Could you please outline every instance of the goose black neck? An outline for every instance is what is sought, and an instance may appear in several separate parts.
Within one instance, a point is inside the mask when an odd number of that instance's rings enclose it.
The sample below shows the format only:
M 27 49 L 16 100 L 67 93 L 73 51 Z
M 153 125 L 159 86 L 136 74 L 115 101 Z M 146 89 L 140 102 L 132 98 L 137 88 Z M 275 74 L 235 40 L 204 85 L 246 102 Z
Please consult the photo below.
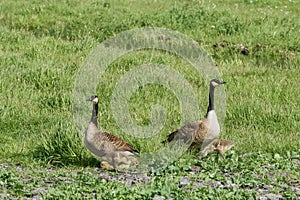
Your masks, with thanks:
M 91 122 L 93 122 L 97 127 L 98 125 L 97 121 L 98 109 L 98 103 L 94 104 L 93 103 L 93 108 Z
M 208 111 L 209 112 L 212 110 L 214 110 L 214 89 L 215 89 L 213 85 L 211 84 L 210 83 L 209 98 L 209 103 L 206 116 L 208 115 Z

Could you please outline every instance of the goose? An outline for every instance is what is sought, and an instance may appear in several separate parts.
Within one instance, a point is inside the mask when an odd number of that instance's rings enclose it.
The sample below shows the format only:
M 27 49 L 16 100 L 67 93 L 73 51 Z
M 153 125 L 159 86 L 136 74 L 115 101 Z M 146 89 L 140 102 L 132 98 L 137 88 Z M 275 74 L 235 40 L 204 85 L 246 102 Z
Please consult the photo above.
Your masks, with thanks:
M 201 152 L 201 157 L 205 157 L 208 153 L 213 152 L 218 152 L 224 159 L 224 156 L 225 152 L 231 149 L 234 145 L 234 143 L 230 141 L 226 140 L 214 140 L 210 145 Z
M 210 81 L 209 90 L 209 103 L 206 115 L 204 119 L 191 122 L 183 126 L 179 129 L 169 134 L 166 141 L 170 142 L 174 140 L 182 140 L 185 142 L 191 142 L 191 147 L 193 148 L 197 148 L 201 149 L 202 145 L 204 147 L 213 142 L 220 134 L 220 128 L 215 110 L 214 105 L 214 93 L 215 87 L 227 83 L 221 81 L 217 79 L 213 79 Z
M 96 156 L 102 159 L 101 166 L 102 168 L 111 169 L 123 169 L 128 168 L 132 165 L 137 165 L 137 161 L 136 156 L 137 156 L 137 152 L 132 145 L 126 142 L 117 136 L 110 133 L 104 132 L 99 130 L 98 127 L 97 117 L 98 113 L 98 104 L 99 98 L 95 95 L 86 100 L 93 102 L 92 116 L 85 133 L 84 143 L 88 150 Z

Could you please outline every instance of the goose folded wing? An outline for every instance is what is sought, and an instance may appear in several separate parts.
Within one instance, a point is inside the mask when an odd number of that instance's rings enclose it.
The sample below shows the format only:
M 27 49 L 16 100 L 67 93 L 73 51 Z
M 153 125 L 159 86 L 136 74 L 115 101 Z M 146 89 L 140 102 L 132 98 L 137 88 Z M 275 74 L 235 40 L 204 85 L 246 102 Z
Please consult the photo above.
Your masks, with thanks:
M 134 147 L 130 144 L 126 142 L 119 137 L 110 133 L 105 132 L 103 133 L 105 137 L 107 140 L 108 141 L 114 145 L 118 150 L 124 151 L 135 152 L 137 153 L 138 151 L 134 149 Z
M 170 142 L 176 140 L 182 140 L 186 143 L 188 142 L 192 142 L 193 138 L 194 138 L 195 132 L 196 131 L 199 129 L 199 123 L 201 123 L 201 121 L 194 121 L 196 122 L 191 122 L 183 126 L 179 129 L 169 134 L 167 140 L 163 142 L 165 143 L 166 141 Z

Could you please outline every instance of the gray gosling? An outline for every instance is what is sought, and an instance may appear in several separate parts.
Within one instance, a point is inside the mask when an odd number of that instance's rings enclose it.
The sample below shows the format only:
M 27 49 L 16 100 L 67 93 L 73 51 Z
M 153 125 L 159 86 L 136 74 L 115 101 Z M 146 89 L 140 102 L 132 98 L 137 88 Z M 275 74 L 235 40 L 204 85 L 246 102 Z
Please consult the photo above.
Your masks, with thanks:
M 206 156 L 207 156 L 208 153 L 215 152 L 219 153 L 224 159 L 224 154 L 234 146 L 234 143 L 230 141 L 226 140 L 214 140 L 209 146 L 202 151 L 201 150 L 200 154 L 202 158 Z

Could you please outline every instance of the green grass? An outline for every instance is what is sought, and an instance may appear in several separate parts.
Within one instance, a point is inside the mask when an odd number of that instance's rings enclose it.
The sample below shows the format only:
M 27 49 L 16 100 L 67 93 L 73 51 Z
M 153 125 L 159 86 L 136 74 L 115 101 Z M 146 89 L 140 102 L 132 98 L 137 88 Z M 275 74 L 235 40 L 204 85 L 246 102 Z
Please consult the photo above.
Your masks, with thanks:
M 242 189 L 243 185 L 254 182 L 258 185 L 267 182 L 275 187 L 273 193 L 282 194 L 287 198 L 296 196 L 297 192 L 289 190 L 285 193 L 278 188 L 291 184 L 277 173 L 278 184 L 270 177 L 268 170 L 290 171 L 286 179 L 299 180 L 299 165 L 291 163 L 299 161 L 300 137 L 300 92 L 299 87 L 300 45 L 299 32 L 300 26 L 299 11 L 300 3 L 296 1 L 187 1 L 180 2 L 168 1 L 76 1 L 7 1 L 0 1 L 0 160 L 0 164 L 10 165 L 7 169 L 0 168 L 0 193 L 9 193 L 14 196 L 34 196 L 31 191 L 42 184 L 38 180 L 42 177 L 51 178 L 51 174 L 44 171 L 55 166 L 55 175 L 65 177 L 71 180 L 72 184 L 58 183 L 56 188 L 50 190 L 44 196 L 61 198 L 84 193 L 90 194 L 90 187 L 95 188 L 96 192 L 114 198 L 124 198 L 132 194 L 133 198 L 153 198 L 155 194 L 177 198 L 185 196 L 192 198 L 230 198 L 232 194 L 240 198 L 256 195 L 254 190 Z M 92 49 L 101 42 L 123 31 L 146 26 L 168 28 L 182 33 L 192 38 L 208 51 L 217 65 L 222 78 L 228 83 L 225 87 L 227 108 L 225 121 L 222 125 L 222 137 L 231 140 L 236 144 L 232 156 L 221 162 L 215 154 L 201 161 L 196 158 L 196 154 L 187 154 L 173 164 L 177 170 L 166 169 L 157 179 L 153 174 L 154 181 L 140 189 L 134 188 L 129 189 L 117 182 L 101 182 L 91 168 L 98 166 L 98 162 L 85 148 L 73 121 L 72 110 L 72 93 L 77 73 Z M 117 80 L 134 67 L 149 62 L 171 66 L 187 79 L 199 96 L 200 117 L 204 116 L 207 104 L 207 88 L 202 77 L 199 77 L 190 64 L 182 59 L 164 52 L 147 50 L 131 53 L 119 59 L 108 67 L 97 88 L 97 93 L 101 97 L 99 122 L 106 131 L 115 133 L 130 142 L 141 152 L 149 152 L 161 147 L 156 141 L 161 140 L 168 134 L 180 126 L 180 106 L 174 94 L 162 86 L 148 85 L 139 89 L 130 99 L 130 115 L 138 125 L 149 125 L 151 106 L 158 103 L 167 109 L 166 123 L 158 136 L 145 140 L 130 137 L 121 131 L 111 113 L 110 99 Z M 214 177 L 224 167 L 233 174 L 231 179 L 241 190 L 221 189 L 214 191 L 211 187 L 180 189 L 177 183 L 181 176 L 190 175 L 183 169 L 194 165 L 207 166 L 199 174 L 191 175 L 191 179 L 216 180 L 222 179 L 222 175 Z M 241 43 L 249 49 L 249 55 L 243 55 L 236 46 Z M 243 171 L 247 173 L 253 169 L 263 178 L 241 175 Z M 26 175 L 21 175 L 15 170 L 18 165 L 25 167 Z M 245 153 L 256 155 L 250 159 L 239 159 Z M 261 166 L 276 166 L 273 168 L 257 172 Z M 222 41 L 227 44 L 223 47 L 217 44 Z M 107 187 L 117 189 L 103 190 Z M 174 178 L 168 182 L 169 176 Z M 74 175 L 79 173 L 81 178 Z

